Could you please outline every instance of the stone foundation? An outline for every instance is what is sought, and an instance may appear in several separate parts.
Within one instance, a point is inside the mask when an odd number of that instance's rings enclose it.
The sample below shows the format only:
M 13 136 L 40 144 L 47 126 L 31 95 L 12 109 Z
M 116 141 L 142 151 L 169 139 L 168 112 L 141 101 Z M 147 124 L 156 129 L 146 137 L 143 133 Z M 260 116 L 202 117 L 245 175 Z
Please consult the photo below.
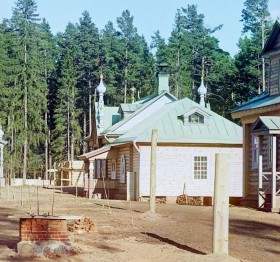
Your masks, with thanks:
M 70 240 L 67 229 L 67 220 L 59 217 L 53 217 L 49 216 L 45 217 L 41 216 L 37 216 L 32 218 L 20 218 L 20 241 L 17 245 L 18 253 L 22 255 L 45 255 L 54 254 L 58 255 L 65 254 L 69 253 L 71 249 Z

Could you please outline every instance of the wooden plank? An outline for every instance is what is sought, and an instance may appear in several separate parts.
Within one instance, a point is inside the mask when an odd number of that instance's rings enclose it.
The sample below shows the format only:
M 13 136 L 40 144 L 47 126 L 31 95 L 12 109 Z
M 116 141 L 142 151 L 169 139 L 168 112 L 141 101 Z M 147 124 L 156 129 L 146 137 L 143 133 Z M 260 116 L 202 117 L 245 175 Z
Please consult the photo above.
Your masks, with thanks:
M 157 130 L 152 130 L 151 147 L 151 154 L 150 173 L 150 212 L 151 212 L 155 213 L 156 195 L 156 169 L 157 151 Z
M 262 163 L 263 165 L 262 155 L 259 155 L 259 176 L 258 178 L 259 186 L 258 203 L 258 207 L 263 207 L 264 203 L 263 192 L 263 184 L 262 180 L 263 178 L 263 174 Z
M 271 190 L 272 188 L 271 195 L 271 209 L 276 208 L 276 138 L 278 137 L 274 136 L 272 138 L 272 183 Z

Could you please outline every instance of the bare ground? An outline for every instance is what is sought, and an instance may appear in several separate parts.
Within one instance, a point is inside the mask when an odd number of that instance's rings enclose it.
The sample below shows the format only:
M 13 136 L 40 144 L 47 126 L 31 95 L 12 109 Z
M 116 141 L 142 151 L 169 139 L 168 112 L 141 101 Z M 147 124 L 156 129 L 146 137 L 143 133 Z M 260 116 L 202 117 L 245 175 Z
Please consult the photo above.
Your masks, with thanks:
M 280 261 L 280 214 L 266 213 L 251 209 L 236 207 L 230 207 L 229 249 L 229 256 L 217 256 L 212 253 L 213 208 L 200 206 L 186 206 L 163 204 L 158 204 L 156 208 L 156 214 L 148 213 L 149 207 L 148 203 L 119 201 L 91 200 L 64 193 L 50 189 L 39 189 L 39 210 L 40 214 L 52 212 L 52 203 L 54 194 L 54 215 L 77 215 L 92 218 L 98 231 L 82 234 L 70 233 L 71 243 L 77 254 L 65 257 L 45 258 L 39 257 L 27 258 L 19 256 L 16 251 L 16 245 L 19 241 L 19 235 L 18 225 L 19 217 L 24 216 L 28 213 L 37 213 L 37 191 L 35 187 L 24 187 L 21 194 L 21 188 L 10 188 L 8 194 L 8 188 L 1 188 L 0 202 L 1 206 L 0 213 L 0 261 L 57 261 L 142 261 L 151 261 L 155 262 L 170 261 L 233 261 Z

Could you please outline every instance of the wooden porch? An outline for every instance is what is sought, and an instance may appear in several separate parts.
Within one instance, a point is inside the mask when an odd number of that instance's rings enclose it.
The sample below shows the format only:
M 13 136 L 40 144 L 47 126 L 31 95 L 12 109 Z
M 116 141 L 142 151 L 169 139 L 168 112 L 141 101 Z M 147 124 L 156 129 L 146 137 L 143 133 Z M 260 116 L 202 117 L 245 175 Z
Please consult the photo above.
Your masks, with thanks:
M 269 212 L 280 212 L 280 172 L 276 172 L 276 153 L 277 155 L 276 148 L 276 136 L 272 136 L 272 164 L 271 171 L 268 171 L 264 172 L 263 169 L 263 159 L 262 155 L 259 155 L 259 176 L 258 197 L 258 209 L 261 210 Z

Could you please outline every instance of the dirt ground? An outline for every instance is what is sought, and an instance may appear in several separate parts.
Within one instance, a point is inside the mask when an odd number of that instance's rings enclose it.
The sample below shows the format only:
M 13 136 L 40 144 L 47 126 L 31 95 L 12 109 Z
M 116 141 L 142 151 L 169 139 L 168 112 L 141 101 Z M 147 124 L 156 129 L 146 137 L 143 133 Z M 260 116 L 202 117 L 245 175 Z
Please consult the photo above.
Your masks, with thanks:
M 0 261 L 80 261 L 133 261 L 137 262 L 148 261 L 158 262 L 167 261 L 233 261 L 280 261 L 280 215 L 275 213 L 266 213 L 250 209 L 238 207 L 230 207 L 229 240 L 229 256 L 219 256 L 212 254 L 213 208 L 204 206 L 182 206 L 173 204 L 156 204 L 156 214 L 149 213 L 149 204 L 144 202 L 136 202 L 96 200 L 90 200 L 67 193 L 61 193 L 57 190 L 40 188 L 38 196 L 40 214 L 47 213 L 51 214 L 53 197 L 54 195 L 54 215 L 77 215 L 87 217 L 94 221 L 98 231 L 80 234 L 69 232 L 71 243 L 77 254 L 65 257 L 47 258 L 27 258 L 19 256 L 16 251 L 16 245 L 19 241 L 19 217 L 25 216 L 29 213 L 37 214 L 37 187 L 12 188 L 2 187 L 0 197 Z

